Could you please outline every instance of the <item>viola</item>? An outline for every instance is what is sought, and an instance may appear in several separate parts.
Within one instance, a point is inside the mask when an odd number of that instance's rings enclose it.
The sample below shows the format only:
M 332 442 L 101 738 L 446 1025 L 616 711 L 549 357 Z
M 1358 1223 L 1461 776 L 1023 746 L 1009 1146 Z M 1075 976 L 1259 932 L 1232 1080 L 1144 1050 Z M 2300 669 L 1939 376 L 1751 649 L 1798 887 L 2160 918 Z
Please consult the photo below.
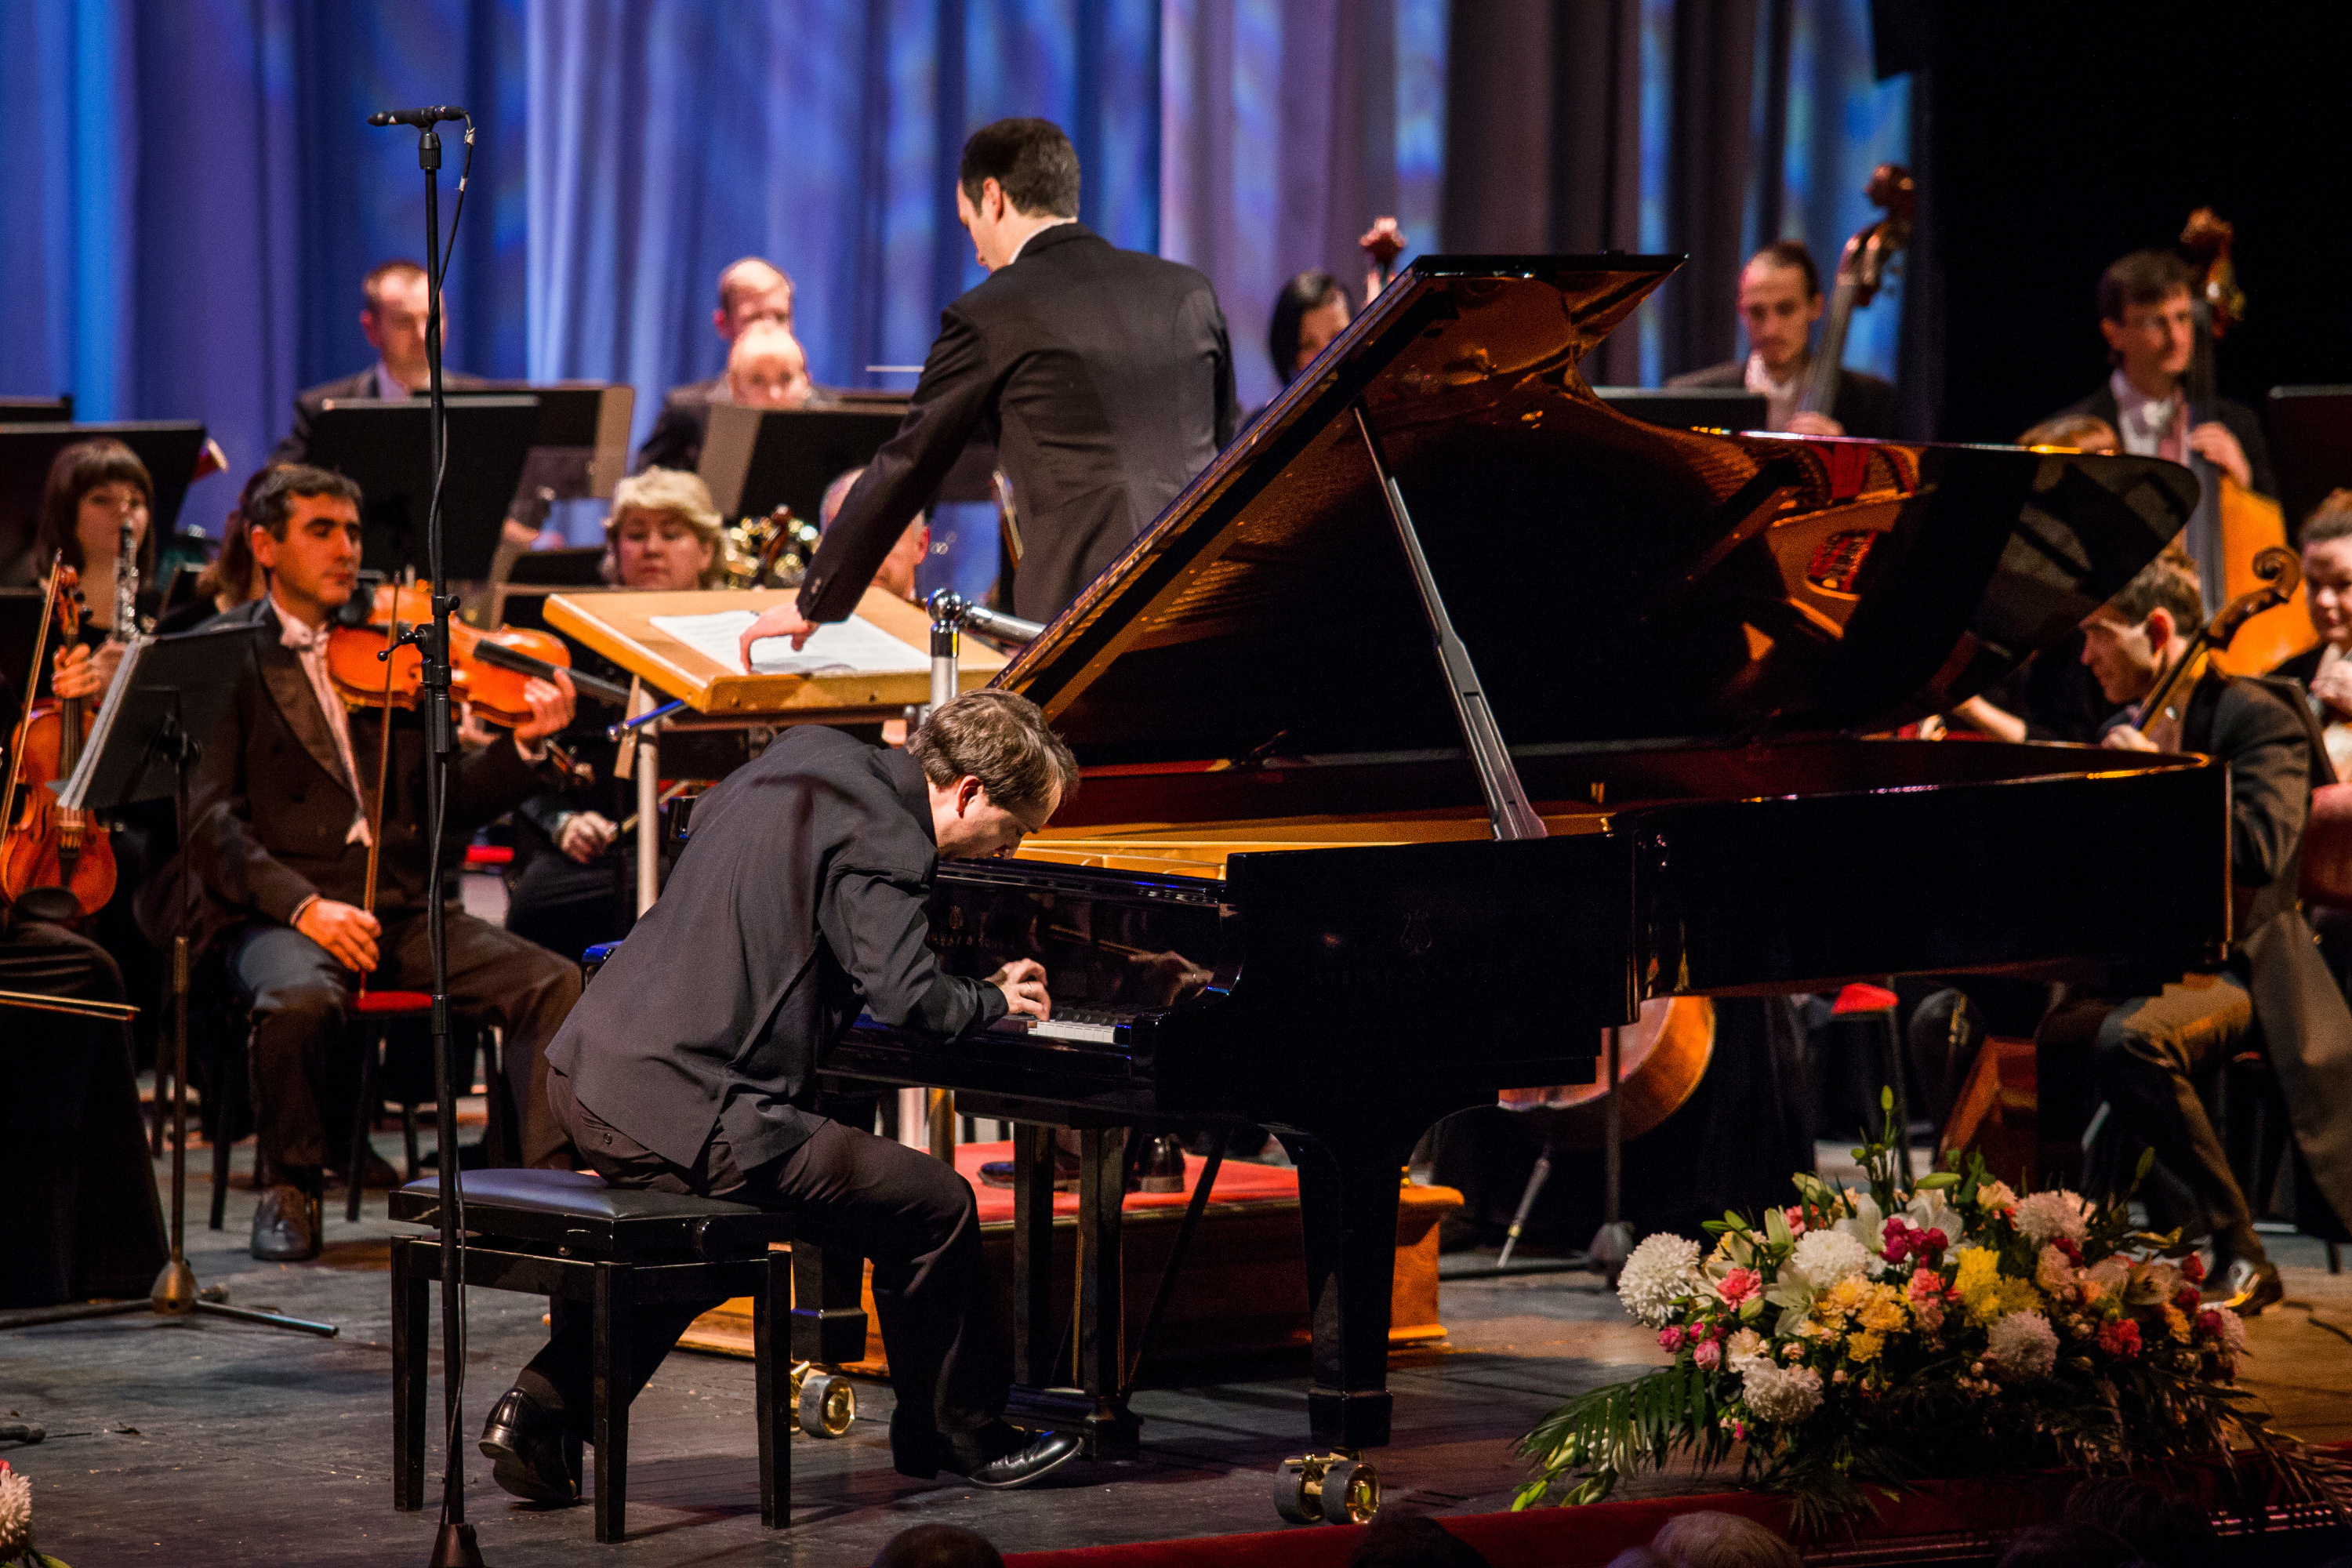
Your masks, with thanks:
M 13 742 L 6 785 L 0 801 L 0 900 L 15 902 L 35 889 L 59 888 L 72 894 L 82 914 L 95 914 L 112 897 L 117 875 L 110 837 L 93 812 L 63 809 L 49 784 L 72 775 L 95 712 L 86 699 L 68 699 L 27 705 Z M 64 643 L 79 637 L 82 609 L 78 571 L 62 563 L 61 556 L 53 560 L 43 621 L 31 668 L 40 669 L 51 626 Z
M 454 617 L 450 620 L 451 694 L 486 722 L 512 729 L 531 717 L 525 687 L 530 679 L 550 679 L 558 668 L 569 675 L 576 691 L 617 707 L 626 706 L 627 689 L 611 682 L 572 670 L 569 647 L 552 633 L 507 626 L 486 632 Z M 349 706 L 415 708 L 422 690 L 423 656 L 415 643 L 396 645 L 388 662 L 383 656 L 387 641 L 431 618 L 429 590 L 423 584 L 397 586 L 380 585 L 362 623 L 336 626 L 328 641 L 328 668 L 335 687 Z

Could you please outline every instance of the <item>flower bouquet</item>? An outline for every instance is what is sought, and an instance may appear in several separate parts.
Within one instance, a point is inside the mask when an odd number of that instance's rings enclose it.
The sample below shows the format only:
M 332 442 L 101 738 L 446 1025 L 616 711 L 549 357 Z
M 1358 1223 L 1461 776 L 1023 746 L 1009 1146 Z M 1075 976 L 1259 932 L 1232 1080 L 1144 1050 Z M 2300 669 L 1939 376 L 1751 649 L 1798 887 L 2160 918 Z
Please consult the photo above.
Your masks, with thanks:
M 67 1568 L 59 1560 L 38 1552 L 33 1542 L 31 1514 L 32 1489 L 28 1479 L 13 1469 L 7 1461 L 0 1458 L 0 1568 Z
M 1892 1489 L 1921 1476 L 1955 1477 L 2065 1468 L 2104 1472 L 2178 1460 L 2210 1460 L 2273 1500 L 2338 1505 L 2339 1481 L 2298 1441 L 2273 1432 L 2232 1375 L 2247 1342 L 2238 1316 L 2200 1303 L 2201 1261 L 2180 1237 L 2136 1231 L 2123 1201 L 2094 1205 L 2065 1190 L 2016 1194 L 1973 1156 L 1903 1188 L 1888 1143 L 1857 1149 L 1868 1191 L 1835 1190 L 1810 1174 L 1793 1178 L 1799 1202 L 1753 1221 L 1734 1213 L 1708 1225 L 1713 1251 L 1675 1235 L 1653 1235 L 1634 1250 L 1621 1274 L 1619 1299 L 1675 1358 L 1670 1366 L 1580 1395 L 1546 1415 L 1519 1445 L 1537 1470 L 1514 1504 L 1598 1501 L 1629 1471 L 1663 1468 L 1678 1455 L 1708 1468 L 1743 1449 L 1741 1484 L 1789 1495 L 1797 1528 L 1812 1533 L 1871 1506 L 1865 1488 Z

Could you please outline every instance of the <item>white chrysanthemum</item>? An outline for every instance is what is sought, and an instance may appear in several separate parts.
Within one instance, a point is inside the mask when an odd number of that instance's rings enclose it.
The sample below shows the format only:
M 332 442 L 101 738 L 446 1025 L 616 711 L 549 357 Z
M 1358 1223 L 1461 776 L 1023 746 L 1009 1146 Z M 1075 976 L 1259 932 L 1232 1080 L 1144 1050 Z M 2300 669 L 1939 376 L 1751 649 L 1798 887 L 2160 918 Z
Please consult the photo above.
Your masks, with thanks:
M 2042 1313 L 2029 1311 L 2015 1311 L 2003 1315 L 1992 1327 L 1989 1334 L 1986 1359 L 2003 1379 L 2023 1381 L 2047 1376 L 2054 1365 L 2058 1348 L 2056 1332 Z
M 1744 1374 L 1756 1365 L 1764 1364 L 1769 1361 L 1769 1348 L 1762 1335 L 1752 1328 L 1743 1327 L 1732 1334 L 1725 1343 L 1725 1364 L 1732 1373 Z
M 2079 1243 L 2088 1234 L 2084 1201 L 2071 1190 L 2036 1192 L 2018 1201 L 2013 1220 L 2021 1235 L 2036 1248 L 2063 1237 Z
M 1749 1410 L 1759 1420 L 1772 1424 L 1791 1425 L 1804 1421 L 1819 1407 L 1822 1400 L 1822 1380 L 1819 1373 L 1808 1366 L 1782 1367 L 1762 1361 L 1745 1373 L 1742 1389 Z
M 2245 1352 L 2247 1344 L 2247 1332 L 2243 1320 L 2234 1311 L 2223 1310 L 2215 1314 L 2219 1321 L 2218 1331 L 2222 1342 L 2223 1353 L 2233 1363 Z
M 1842 1279 L 1867 1273 L 1872 1257 L 1861 1240 L 1841 1230 L 1811 1231 L 1798 1238 L 1789 1264 L 1817 1291 L 1827 1290 Z
M 1699 1245 L 1678 1236 L 1661 1232 L 1646 1238 L 1636 1247 L 1623 1267 L 1618 1289 L 1621 1303 L 1635 1321 L 1652 1328 L 1663 1327 L 1671 1321 L 1675 1302 L 1696 1292 L 1701 1286 Z
M 0 1465 L 0 1557 L 13 1558 L 31 1546 L 31 1486 L 26 1476 Z

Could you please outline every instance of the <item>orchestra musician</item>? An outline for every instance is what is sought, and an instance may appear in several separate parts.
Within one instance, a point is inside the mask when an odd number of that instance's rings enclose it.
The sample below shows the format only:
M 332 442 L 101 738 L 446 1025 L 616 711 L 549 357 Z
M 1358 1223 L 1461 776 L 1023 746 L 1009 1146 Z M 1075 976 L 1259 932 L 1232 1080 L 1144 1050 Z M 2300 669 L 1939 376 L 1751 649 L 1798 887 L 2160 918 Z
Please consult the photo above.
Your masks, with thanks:
M 1293 277 L 1276 297 L 1269 320 L 1268 346 L 1273 367 L 1286 386 L 1352 321 L 1353 306 L 1345 285 L 1327 272 L 1310 270 Z
M 719 303 L 711 317 L 716 335 L 730 347 L 755 322 L 771 322 L 789 331 L 793 325 L 793 284 L 783 272 L 761 258 L 747 257 L 730 264 L 718 277 Z M 698 468 L 711 402 L 728 400 L 728 377 L 724 374 L 669 389 L 652 431 L 636 454 L 635 468 L 640 472 L 656 467 L 693 472 Z
M 2306 520 L 2301 534 L 2301 557 L 2308 613 L 2320 640 L 2311 648 L 2283 662 L 2271 673 L 2296 682 L 2307 694 L 2307 701 L 2321 727 L 2338 779 L 2352 779 L 2352 489 L 2337 489 L 2326 497 Z
M 1013 694 L 981 689 L 942 703 L 905 749 L 877 749 L 823 725 L 798 725 L 701 799 L 693 835 L 660 897 L 597 976 L 549 1051 L 548 1096 L 587 1164 L 611 1184 L 704 1195 L 791 1211 L 801 1240 L 866 1255 L 897 1395 L 890 1443 L 900 1473 L 928 1479 L 944 1469 L 986 1489 L 1024 1486 L 1066 1460 L 1079 1446 L 1066 1434 L 1026 1435 L 1003 1421 L 1012 1346 L 983 1280 L 975 1196 L 951 1165 L 808 1110 L 816 1060 L 860 1013 L 950 1040 L 1015 1014 L 1050 1016 L 1044 969 L 1024 959 L 982 981 L 944 973 L 927 943 L 926 901 L 939 858 L 1000 857 L 1043 826 L 1077 781 L 1076 762 L 1032 704 Z M 479 1443 L 503 1489 L 534 1501 L 572 1500 L 563 1436 L 584 1437 L 591 1406 L 589 1322 L 572 1315 L 494 1405 Z M 634 1397 L 687 1326 L 716 1300 L 640 1309 L 625 1396 Z
M 2319 954 L 2297 902 L 2299 855 L 2313 788 L 2334 779 L 2315 726 L 2291 687 L 2258 679 L 2232 679 L 2207 661 L 2188 672 L 2160 710 L 2136 723 L 2128 714 L 2102 741 L 2114 749 L 2200 752 L 2229 763 L 2236 941 L 2219 973 L 2165 976 L 2144 995 L 2072 998 L 2042 1025 L 2042 1059 L 2089 1059 L 2094 1079 L 2126 1131 L 2151 1145 L 2168 1175 L 2186 1190 L 2195 1212 L 2158 1218 L 2209 1238 L 2216 1256 L 2216 1292 L 2249 1316 L 2281 1299 L 2282 1286 L 2193 1083 L 2207 1068 L 2261 1040 L 2291 1110 L 2296 1138 L 2321 1191 L 2338 1212 L 2352 1212 L 2352 1016 Z M 2084 623 L 2085 662 L 2113 701 L 2141 703 L 2184 656 L 2203 612 L 2196 574 L 2179 560 L 2160 557 Z M 2150 1189 L 2151 1207 L 2173 1207 L 2161 1188 Z
M 877 569 L 872 584 L 901 598 L 920 602 L 917 574 L 930 548 L 930 531 L 927 513 L 918 511 Z M 828 485 L 820 501 L 819 531 L 830 530 L 849 493 L 865 470 L 861 466 L 836 476 Z
M 1235 426 L 1234 375 L 1225 321 L 1208 279 L 1191 267 L 1114 247 L 1077 221 L 1081 169 L 1062 130 L 1043 120 L 1013 119 L 982 127 L 966 142 L 958 170 L 957 212 L 989 277 L 948 307 L 901 428 L 872 459 L 812 562 L 796 603 L 770 608 L 742 636 L 744 658 L 757 638 L 784 635 L 802 645 L 818 623 L 846 618 L 915 515 L 927 508 L 975 431 L 993 436 L 1013 499 L 1020 541 L 1012 598 L 1018 616 L 1045 621 L 1063 610 L 1230 439 Z
M 364 339 L 379 354 L 370 368 L 299 393 L 291 429 L 270 454 L 271 464 L 300 464 L 307 458 L 313 421 L 329 400 L 398 400 L 428 393 L 430 377 L 425 343 L 429 289 L 424 267 L 405 258 L 383 262 L 367 273 L 362 282 L 363 306 L 358 317 Z M 450 370 L 445 364 L 442 380 L 446 390 L 477 389 L 486 384 L 481 377 Z M 448 305 L 443 303 L 443 336 L 446 342 Z
M 815 390 L 809 375 L 804 350 L 788 328 L 764 320 L 749 325 L 731 346 L 725 378 L 726 401 L 743 406 L 766 409 L 802 408 L 813 403 Z
M 271 471 L 247 507 L 248 543 L 269 584 L 266 595 L 215 622 L 265 628 L 227 721 L 199 758 L 192 782 L 187 864 L 205 895 L 190 934 L 199 947 L 217 943 L 255 1020 L 250 1065 L 257 1144 L 273 1179 L 254 1216 L 252 1255 L 267 1260 L 306 1260 L 320 1249 L 304 1188 L 342 1152 L 321 1116 L 322 1091 L 346 1067 L 338 1051 L 348 1002 L 360 975 L 378 985 L 425 989 L 431 971 L 424 900 L 428 883 L 425 791 L 427 741 L 418 714 L 376 707 L 348 711 L 327 670 L 328 620 L 353 594 L 360 558 L 360 491 L 344 477 L 296 465 Z M 543 1049 L 579 994 L 576 964 L 453 908 L 446 918 L 449 993 L 459 1016 L 500 1026 L 526 1164 L 568 1164 L 564 1137 L 545 1108 Z M 529 721 L 457 760 L 448 787 L 447 826 L 459 834 L 520 803 L 549 779 L 543 743 L 572 718 L 569 677 L 528 684 Z M 384 799 L 377 799 L 375 759 L 388 721 L 392 743 Z M 370 839 L 382 836 L 374 909 L 365 907 Z
M 1748 357 L 1668 378 L 1667 387 L 1693 389 L 1741 388 L 1768 399 L 1766 428 L 1815 436 L 1892 437 L 1895 433 L 1895 388 L 1885 380 L 1848 367 L 1840 374 L 1836 395 L 1828 415 L 1796 411 L 1811 364 L 1811 336 L 1825 308 L 1818 266 L 1802 242 L 1785 238 L 1761 248 L 1742 269 L 1737 305 L 1751 347 Z
M 136 542 L 132 563 L 143 585 L 151 579 L 153 552 L 149 528 L 153 489 L 146 466 L 127 445 L 108 437 L 67 446 L 53 460 L 44 486 L 35 531 L 37 580 L 45 581 L 53 559 L 79 571 L 85 602 L 79 641 L 58 651 L 40 696 L 102 699 L 121 659 L 122 641 L 114 633 L 115 598 L 113 591 L 121 529 L 128 523 Z
M 558 740 L 591 777 L 535 794 L 517 807 L 519 867 L 509 885 L 505 929 L 556 953 L 575 957 L 589 945 L 626 936 L 635 918 L 634 884 L 628 876 L 629 845 L 620 826 L 634 810 L 633 782 L 617 772 L 618 745 L 606 736 L 606 725 L 619 716 L 588 704 Z M 696 475 L 656 468 L 618 482 L 608 518 L 603 576 L 620 586 L 645 591 L 690 591 L 716 586 L 720 575 L 719 537 L 722 521 L 706 486 Z M 627 684 L 629 677 L 598 655 L 568 638 L 574 667 Z

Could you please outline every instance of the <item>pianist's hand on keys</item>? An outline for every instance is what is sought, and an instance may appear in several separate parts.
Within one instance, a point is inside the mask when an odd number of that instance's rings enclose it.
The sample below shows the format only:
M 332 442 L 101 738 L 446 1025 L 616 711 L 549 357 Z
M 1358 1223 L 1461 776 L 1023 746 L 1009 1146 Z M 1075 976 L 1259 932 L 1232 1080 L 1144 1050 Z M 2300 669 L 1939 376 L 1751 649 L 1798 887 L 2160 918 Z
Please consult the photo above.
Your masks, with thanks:
M 988 977 L 988 983 L 995 985 L 1005 994 L 1009 1014 L 1029 1016 L 1043 1021 L 1051 1018 L 1051 1004 L 1043 966 L 1034 961 L 1024 959 L 1011 962 Z

